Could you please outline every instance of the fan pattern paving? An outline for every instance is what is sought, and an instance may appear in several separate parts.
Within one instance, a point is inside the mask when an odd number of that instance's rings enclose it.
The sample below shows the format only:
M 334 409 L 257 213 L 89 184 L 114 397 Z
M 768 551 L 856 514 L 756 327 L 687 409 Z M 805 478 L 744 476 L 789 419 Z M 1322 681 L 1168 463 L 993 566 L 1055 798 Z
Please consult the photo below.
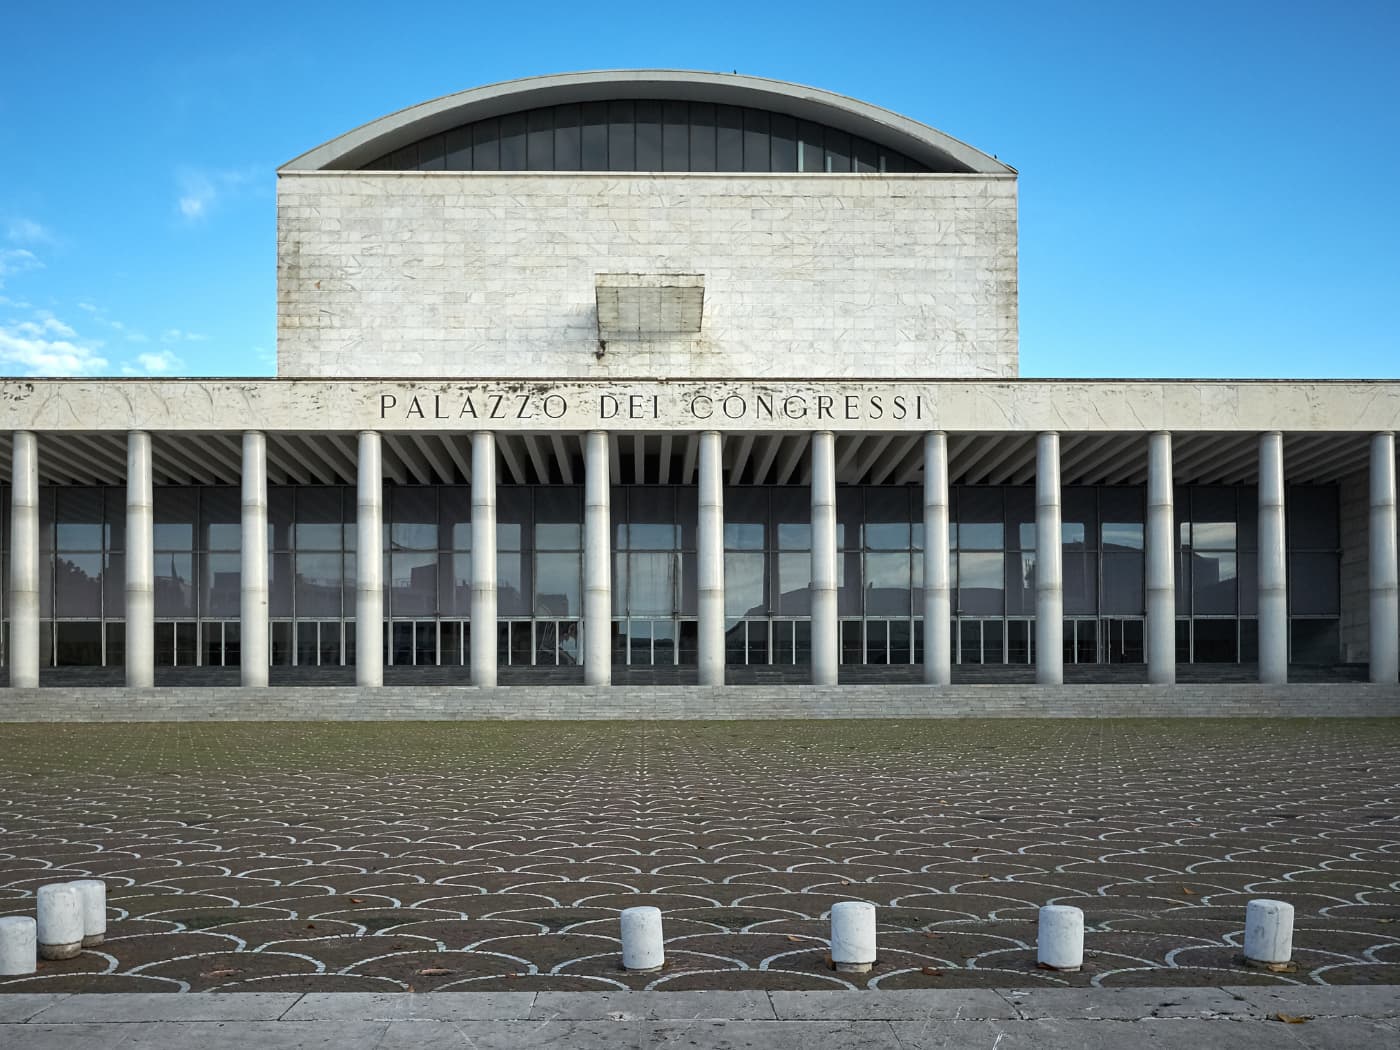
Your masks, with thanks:
M 106 943 L 72 961 L 43 963 L 37 976 L 0 979 L 0 991 L 316 990 L 777 989 L 1244 983 L 1400 983 L 1400 725 L 1393 721 L 1088 722 L 1068 721 L 643 724 L 588 723 L 5 726 L 7 758 L 0 768 L 0 914 L 31 914 L 40 884 L 85 876 L 107 880 L 111 919 Z M 1296 905 L 1295 973 L 1272 973 L 1238 967 L 1246 901 L 1279 897 Z M 879 906 L 880 961 L 869 976 L 836 975 L 827 964 L 827 909 L 840 899 L 866 899 Z M 1085 910 L 1087 970 L 1074 976 L 1035 969 L 1035 914 L 1041 903 L 1071 903 Z M 640 903 L 663 909 L 669 962 L 661 974 L 635 978 L 620 971 L 617 912 Z

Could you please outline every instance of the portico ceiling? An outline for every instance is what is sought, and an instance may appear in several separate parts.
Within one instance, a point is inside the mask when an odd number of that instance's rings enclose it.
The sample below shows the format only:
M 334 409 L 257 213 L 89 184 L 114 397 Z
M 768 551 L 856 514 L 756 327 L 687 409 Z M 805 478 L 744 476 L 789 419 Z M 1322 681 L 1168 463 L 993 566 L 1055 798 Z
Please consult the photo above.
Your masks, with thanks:
M 269 432 L 267 441 L 268 477 L 272 484 L 356 484 L 356 434 L 321 432 Z M 44 432 L 39 439 L 40 483 L 61 485 L 124 484 L 127 440 L 122 432 Z M 156 484 L 238 484 L 241 476 L 241 435 L 237 433 L 154 433 L 151 446 Z M 837 481 L 842 484 L 906 485 L 923 482 L 922 433 L 839 433 L 835 439 Z M 385 480 L 396 484 L 461 484 L 471 481 L 471 455 L 469 434 L 385 432 L 382 449 Z M 695 484 L 699 436 L 693 433 L 611 433 L 611 473 L 614 484 Z M 582 436 L 577 433 L 497 433 L 497 475 L 502 484 L 582 484 L 584 474 Z M 746 485 L 804 484 L 810 481 L 810 433 L 726 434 L 723 455 L 726 483 Z M 1146 478 L 1146 436 L 1140 433 L 1064 433 L 1061 437 L 1061 472 L 1063 484 L 1143 484 Z M 1035 434 L 948 434 L 949 474 L 954 484 L 1030 484 L 1035 477 Z M 1257 479 L 1257 436 L 1249 433 L 1181 433 L 1174 438 L 1174 477 L 1177 484 L 1248 483 Z M 1289 483 L 1330 483 L 1368 468 L 1369 436 L 1364 433 L 1308 433 L 1284 435 L 1285 469 Z M 11 439 L 7 433 L 0 437 L 0 479 L 9 479 Z

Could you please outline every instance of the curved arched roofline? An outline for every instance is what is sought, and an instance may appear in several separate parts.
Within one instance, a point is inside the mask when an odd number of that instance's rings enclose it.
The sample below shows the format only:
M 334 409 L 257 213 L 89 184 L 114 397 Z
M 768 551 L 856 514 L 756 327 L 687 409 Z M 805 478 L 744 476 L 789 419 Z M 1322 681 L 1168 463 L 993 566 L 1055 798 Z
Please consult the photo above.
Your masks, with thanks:
M 519 79 L 480 87 L 420 103 L 362 125 L 287 162 L 278 172 L 356 170 L 396 149 L 454 127 L 497 116 L 563 103 L 599 100 L 653 98 L 706 102 L 768 109 L 841 129 L 897 150 L 932 169 L 985 174 L 1015 174 L 1013 168 L 959 140 L 894 112 L 817 88 L 747 75 L 667 70 L 624 70 L 566 73 Z

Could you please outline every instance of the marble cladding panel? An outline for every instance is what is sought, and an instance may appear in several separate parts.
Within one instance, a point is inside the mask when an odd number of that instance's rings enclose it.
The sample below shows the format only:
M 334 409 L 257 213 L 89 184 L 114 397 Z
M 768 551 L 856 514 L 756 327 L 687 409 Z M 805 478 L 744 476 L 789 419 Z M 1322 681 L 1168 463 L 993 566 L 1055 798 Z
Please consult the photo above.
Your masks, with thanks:
M 1017 223 L 1015 179 L 1001 176 L 667 176 L 546 173 L 308 173 L 281 175 L 278 192 L 278 368 L 282 376 L 885 378 L 889 377 L 1014 377 L 1017 372 Z M 700 334 L 611 341 L 600 355 L 594 281 L 601 274 L 703 274 L 703 323 Z

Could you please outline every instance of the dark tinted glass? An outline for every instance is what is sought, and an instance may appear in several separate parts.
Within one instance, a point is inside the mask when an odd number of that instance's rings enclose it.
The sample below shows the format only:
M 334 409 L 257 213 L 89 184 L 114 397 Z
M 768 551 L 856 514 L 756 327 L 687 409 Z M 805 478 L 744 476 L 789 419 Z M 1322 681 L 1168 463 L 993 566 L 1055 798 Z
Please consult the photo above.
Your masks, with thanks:
M 689 130 L 687 104 L 683 102 L 665 102 L 662 106 L 662 170 L 671 171 L 690 171 L 689 148 Z
M 538 109 L 527 113 L 526 168 L 533 170 L 549 170 L 555 168 L 554 143 L 554 109 Z
M 453 129 L 445 135 L 445 167 L 449 170 L 472 170 L 472 129 L 468 126 Z
M 715 171 L 717 163 L 716 154 L 716 107 L 709 103 L 691 103 L 689 107 L 690 131 L 690 171 Z
M 581 109 L 578 104 L 557 106 L 554 111 L 554 167 L 558 170 L 578 170 L 581 162 L 580 143 L 580 129 Z
M 607 103 L 601 102 L 582 103 L 581 110 L 581 133 L 582 169 L 595 171 L 608 169 L 608 146 Z
M 634 171 L 662 171 L 662 107 L 660 102 L 641 101 L 636 104 L 636 137 L 635 141 L 636 155 Z
M 442 170 L 445 165 L 445 135 L 436 135 L 421 141 L 418 145 L 418 170 Z
M 858 137 L 853 139 L 853 150 L 855 159 L 854 170 L 863 173 L 876 172 L 880 170 L 878 151 L 874 144 Z
M 770 114 L 766 111 L 747 109 L 743 113 L 744 127 L 744 157 L 743 170 L 754 172 L 770 171 Z
M 473 138 L 474 142 L 473 152 L 474 170 L 500 170 L 500 160 L 499 121 L 493 118 L 479 123 L 475 126 Z
M 824 128 L 820 125 L 807 121 L 800 121 L 798 128 L 797 156 L 798 170 L 804 172 L 825 172 L 825 157 L 823 143 Z
M 827 127 L 825 135 L 826 167 L 827 172 L 846 173 L 851 171 L 851 138 L 848 133 Z
M 797 170 L 796 141 L 796 121 L 792 117 L 774 113 L 771 118 L 770 172 L 791 172 Z
M 511 114 L 501 118 L 500 131 L 500 169 L 508 171 L 525 170 L 527 163 L 526 145 L 527 123 L 526 114 Z
M 725 171 L 743 171 L 743 113 L 738 107 L 728 106 L 716 106 L 716 131 L 717 137 L 716 170 Z
M 635 103 L 628 101 L 616 101 L 608 103 L 608 170 L 619 171 L 636 171 L 635 134 Z

